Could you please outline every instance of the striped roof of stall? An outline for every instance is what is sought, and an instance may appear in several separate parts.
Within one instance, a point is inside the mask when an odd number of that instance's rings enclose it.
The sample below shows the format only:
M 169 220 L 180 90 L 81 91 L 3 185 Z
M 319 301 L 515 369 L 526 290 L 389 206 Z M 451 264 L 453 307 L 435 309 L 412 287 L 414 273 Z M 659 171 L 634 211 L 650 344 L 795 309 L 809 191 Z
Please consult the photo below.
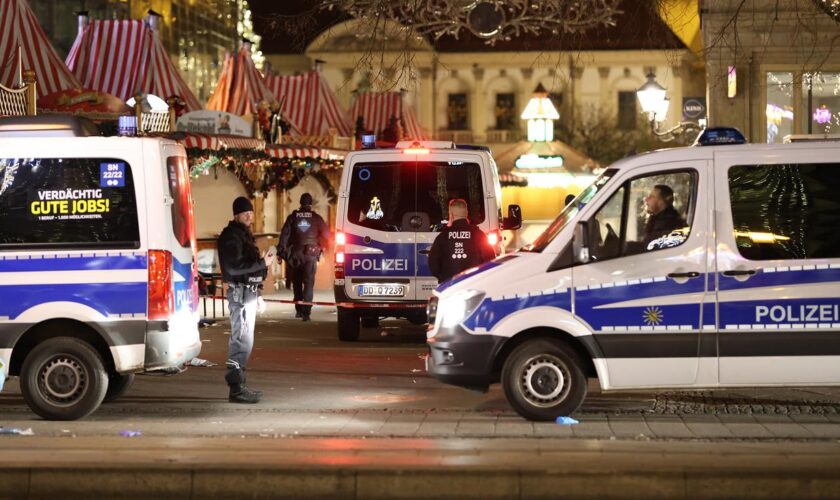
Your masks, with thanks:
M 81 87 L 80 83 L 60 58 L 45 35 L 39 23 L 25 0 L 1 0 L 0 5 L 0 62 L 0 84 L 10 88 L 16 88 L 18 84 L 18 69 L 35 71 L 40 96 L 47 95 L 62 90 Z M 22 69 L 18 63 L 18 50 L 19 46 L 21 51 Z
M 184 102 L 188 111 L 203 109 L 201 104 L 186 84 L 166 52 L 157 34 L 143 20 L 92 20 L 77 37 L 67 57 L 67 65 L 78 78 L 84 87 L 114 95 L 125 101 L 140 92 L 156 95 L 164 99 L 177 94 Z
M 339 160 L 345 157 L 346 151 L 337 150 L 326 148 L 279 145 L 269 145 L 265 147 L 265 152 L 273 157 L 280 158 L 303 158 L 307 157 L 316 158 L 321 158 L 331 160 Z
M 401 119 L 404 135 L 403 139 L 412 140 L 428 140 L 428 134 L 422 129 L 412 108 L 404 102 L 402 95 L 397 92 L 367 92 L 357 95 L 350 113 L 353 124 L 360 115 L 364 118 L 364 125 L 367 130 L 372 130 L 378 137 L 388 125 L 389 120 L 393 115 Z
M 223 135 L 216 135 L 196 133 L 187 133 L 177 139 L 182 144 L 187 148 L 196 148 L 212 150 L 216 151 L 230 148 L 262 150 L 265 148 L 265 141 L 258 139 L 243 136 Z
M 337 129 L 338 135 L 348 137 L 353 135 L 353 128 L 349 117 L 346 112 L 340 105 L 336 97 L 325 80 L 318 71 L 312 71 L 301 75 L 286 76 L 276 75 L 266 75 L 266 84 L 278 101 L 283 102 L 283 115 L 302 135 L 309 136 L 328 135 L 330 128 Z
M 244 44 L 235 54 L 229 54 L 225 59 L 223 68 L 216 87 L 207 104 L 207 109 L 211 109 L 229 112 L 236 115 L 257 114 L 259 101 L 274 102 L 276 98 L 266 85 L 263 77 L 254 64 L 250 54 L 249 44 Z

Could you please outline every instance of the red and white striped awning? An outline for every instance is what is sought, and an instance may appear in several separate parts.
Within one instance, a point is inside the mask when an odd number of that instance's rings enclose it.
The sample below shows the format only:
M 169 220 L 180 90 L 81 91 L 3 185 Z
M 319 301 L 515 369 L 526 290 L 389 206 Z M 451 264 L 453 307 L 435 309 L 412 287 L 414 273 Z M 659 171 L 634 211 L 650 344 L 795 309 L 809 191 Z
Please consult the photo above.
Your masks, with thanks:
M 347 152 L 325 148 L 302 147 L 278 145 L 270 145 L 265 148 L 265 152 L 270 155 L 277 158 L 306 158 L 304 157 L 321 158 L 331 160 L 342 160 Z
M 176 95 L 185 101 L 187 112 L 202 109 L 201 104 L 186 84 L 166 52 L 157 34 L 143 20 L 94 20 L 89 23 L 77 37 L 66 59 L 67 65 L 75 74 L 84 87 L 114 95 L 125 101 L 140 92 L 156 95 L 164 99 Z
M 292 76 L 268 75 L 264 79 L 278 102 L 283 102 L 283 116 L 298 129 L 300 135 L 309 136 L 328 135 L 330 128 L 335 128 L 340 136 L 351 137 L 353 130 L 349 117 L 340 104 L 326 82 L 318 71 L 312 71 L 305 74 Z
M 193 133 L 187 133 L 184 137 L 177 140 L 187 148 L 196 148 L 213 150 L 215 151 L 232 148 L 261 150 L 265 148 L 265 143 L 263 140 L 241 136 L 225 135 L 216 135 Z
M 405 104 L 401 94 L 397 92 L 369 92 L 359 94 L 356 98 L 350 113 L 353 124 L 361 115 L 364 120 L 364 127 L 368 130 L 372 130 L 379 137 L 386 128 L 391 117 L 394 116 L 400 119 L 405 140 L 428 140 L 428 135 L 419 124 L 415 114 L 409 105 Z
M 79 82 L 56 53 L 25 0 L 1 0 L 0 5 L 0 84 L 10 88 L 17 88 L 19 70 L 35 70 L 39 93 L 42 96 L 63 90 L 82 87 Z M 18 50 L 19 46 L 21 50 L 22 69 L 18 63 Z
M 224 65 L 216 87 L 207 104 L 207 109 L 229 112 L 236 115 L 257 114 L 259 101 L 265 101 L 270 103 L 275 101 L 273 94 L 266 85 L 262 75 L 256 68 L 251 57 L 248 44 L 244 44 L 235 54 L 229 54 L 225 59 Z

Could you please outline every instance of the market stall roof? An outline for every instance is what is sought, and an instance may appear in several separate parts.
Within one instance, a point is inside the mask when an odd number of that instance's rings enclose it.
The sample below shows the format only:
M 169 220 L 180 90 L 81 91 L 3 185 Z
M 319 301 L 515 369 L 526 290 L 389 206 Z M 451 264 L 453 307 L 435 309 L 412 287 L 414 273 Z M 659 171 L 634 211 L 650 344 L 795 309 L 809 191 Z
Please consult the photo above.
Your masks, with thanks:
M 235 148 L 238 149 L 248 149 L 261 150 L 265 149 L 265 141 L 258 139 L 241 136 L 229 135 L 216 135 L 196 133 L 190 133 L 176 132 L 178 133 L 167 134 L 166 136 L 178 141 L 187 148 L 196 148 L 214 150 L 219 150 Z
M 532 142 L 523 140 L 510 145 L 492 145 L 493 154 L 499 173 L 504 174 L 511 173 L 515 174 L 519 172 L 515 168 L 517 159 L 524 155 L 533 155 L 547 157 L 562 157 L 562 168 L 572 174 L 590 174 L 594 168 L 599 167 L 595 161 L 562 141 L 540 142 Z
M 266 84 L 262 75 L 257 69 L 251 57 L 250 48 L 250 43 L 243 43 L 242 47 L 235 53 L 227 55 L 216 87 L 207 104 L 207 108 L 216 110 L 229 112 L 238 115 L 257 114 L 260 101 L 272 102 L 276 101 L 273 94 Z
M 303 158 L 307 157 L 316 158 L 322 158 L 332 160 L 338 160 L 343 159 L 347 151 L 326 148 L 290 146 L 284 145 L 269 145 L 265 147 L 265 152 L 273 157 L 280 158 Z
M 93 20 L 85 25 L 84 29 L 79 33 L 67 57 L 66 63 L 85 87 L 117 96 L 125 101 L 140 92 L 156 95 L 165 99 L 177 94 L 184 102 L 188 111 L 200 110 L 202 106 L 185 82 L 169 57 L 157 33 L 144 20 Z
M 2 0 L 0 4 L 0 73 L 0 84 L 10 88 L 17 88 L 19 71 L 34 69 L 40 96 L 47 95 L 58 91 L 82 87 L 80 83 L 57 54 L 47 38 L 33 13 L 25 0 Z M 22 64 L 18 65 L 18 54 L 19 46 Z
M 285 76 L 270 74 L 265 77 L 266 83 L 276 99 L 283 102 L 283 116 L 303 135 L 309 136 L 328 135 L 330 127 L 336 129 L 339 135 L 348 137 L 353 135 L 353 128 L 349 117 L 343 108 L 325 80 L 318 71 L 311 71 L 302 75 Z
M 420 125 L 414 112 L 410 106 L 405 103 L 400 92 L 365 92 L 357 95 L 350 113 L 351 119 L 354 124 L 360 115 L 364 120 L 364 126 L 367 130 L 371 130 L 379 137 L 386 128 L 391 117 L 398 117 L 401 121 L 405 139 L 410 140 L 428 140 L 428 135 Z

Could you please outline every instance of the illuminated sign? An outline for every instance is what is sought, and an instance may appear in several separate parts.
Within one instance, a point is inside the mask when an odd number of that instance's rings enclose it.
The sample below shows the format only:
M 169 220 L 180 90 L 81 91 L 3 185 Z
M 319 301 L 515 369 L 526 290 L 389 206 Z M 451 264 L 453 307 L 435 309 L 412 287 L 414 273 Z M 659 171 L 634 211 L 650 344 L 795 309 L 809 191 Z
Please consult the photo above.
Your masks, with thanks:
M 559 155 L 548 155 L 526 154 L 518 157 L 515 161 L 515 167 L 519 168 L 528 169 L 532 168 L 536 169 L 549 168 L 559 168 L 564 166 L 564 158 Z
M 737 93 L 737 74 L 735 66 L 729 66 L 727 76 L 727 97 L 732 98 L 736 97 Z

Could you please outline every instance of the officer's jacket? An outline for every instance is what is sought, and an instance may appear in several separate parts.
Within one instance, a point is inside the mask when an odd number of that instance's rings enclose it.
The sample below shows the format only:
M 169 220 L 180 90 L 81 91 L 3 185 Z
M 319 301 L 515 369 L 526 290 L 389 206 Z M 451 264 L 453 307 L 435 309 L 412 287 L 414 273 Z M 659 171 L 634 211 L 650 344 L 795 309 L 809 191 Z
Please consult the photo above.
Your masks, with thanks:
M 236 221 L 230 221 L 220 235 L 217 242 L 221 271 L 225 282 L 252 284 L 260 284 L 265 279 L 267 272 L 265 262 L 261 257 L 253 235 L 247 226 Z
M 285 222 L 281 234 L 280 245 L 284 258 L 292 265 L 305 261 L 317 261 L 318 257 L 322 251 L 328 248 L 329 242 L 329 227 L 320 215 L 307 208 L 302 207 L 290 213 Z
M 428 255 L 430 270 L 440 283 L 446 281 L 457 274 L 467 269 L 474 267 L 495 257 L 495 253 L 482 230 L 465 219 L 458 219 L 442 231 L 435 239 Z

